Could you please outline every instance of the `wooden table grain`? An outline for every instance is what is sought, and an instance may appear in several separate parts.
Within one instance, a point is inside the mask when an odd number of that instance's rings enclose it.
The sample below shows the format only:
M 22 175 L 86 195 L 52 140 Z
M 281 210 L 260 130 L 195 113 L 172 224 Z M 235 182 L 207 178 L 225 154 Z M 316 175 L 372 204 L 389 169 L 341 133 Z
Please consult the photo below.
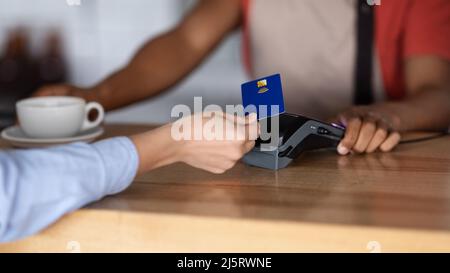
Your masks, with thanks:
M 115 196 L 110 196 L 66 216 L 39 234 L 18 242 L 0 245 L 0 252 L 16 251 L 37 252 L 93 252 L 97 251 L 158 252 L 299 252 L 307 251 L 320 252 L 387 252 L 450 251 L 450 136 L 422 142 L 400 145 L 394 152 L 342 157 L 331 151 L 318 151 L 305 154 L 296 160 L 290 167 L 278 171 L 264 170 L 239 163 L 231 170 L 221 175 L 215 175 L 181 164 L 177 164 L 158 169 L 137 178 L 129 189 Z M 106 137 L 132 134 L 150 129 L 146 126 L 116 124 L 106 126 Z

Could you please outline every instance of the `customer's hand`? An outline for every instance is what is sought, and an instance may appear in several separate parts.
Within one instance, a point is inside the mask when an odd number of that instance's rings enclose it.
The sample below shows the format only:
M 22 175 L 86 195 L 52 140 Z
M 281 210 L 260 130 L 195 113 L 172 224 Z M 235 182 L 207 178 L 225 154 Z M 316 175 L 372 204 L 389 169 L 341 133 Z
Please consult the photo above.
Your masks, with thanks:
M 139 173 L 147 172 L 152 169 L 177 162 L 183 162 L 192 166 L 198 168 L 214 173 L 223 173 L 233 167 L 237 161 L 253 148 L 259 133 L 258 125 L 256 115 L 251 115 L 245 118 L 218 112 L 211 115 L 201 113 L 183 118 L 175 122 L 146 133 L 131 137 L 139 151 L 140 161 Z
M 182 140 L 180 153 L 182 161 L 192 166 L 206 170 L 215 173 L 222 173 L 231 168 L 235 165 L 237 161 L 253 148 L 258 134 L 258 125 L 256 115 L 252 115 L 246 118 L 227 114 L 221 112 L 213 114 L 209 117 L 195 115 L 181 122 L 190 121 L 191 125 L 191 134 L 184 134 L 189 138 Z M 195 132 L 196 130 L 201 139 L 195 139 Z M 213 124 L 223 124 L 211 130 Z
M 353 107 L 339 115 L 336 120 L 346 126 L 346 132 L 344 137 L 337 148 L 339 154 L 346 155 L 351 152 L 360 153 L 371 153 L 379 149 L 384 152 L 391 151 L 400 141 L 401 137 L 399 132 L 401 129 L 401 122 L 395 108 L 388 104 L 381 105 L 363 106 L 359 106 Z

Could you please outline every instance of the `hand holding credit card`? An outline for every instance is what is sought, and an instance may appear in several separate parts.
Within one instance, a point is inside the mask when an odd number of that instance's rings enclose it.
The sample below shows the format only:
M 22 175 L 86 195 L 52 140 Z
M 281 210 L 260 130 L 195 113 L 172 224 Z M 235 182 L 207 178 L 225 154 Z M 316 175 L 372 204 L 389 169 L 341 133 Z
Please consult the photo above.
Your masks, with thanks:
M 251 112 L 256 111 L 258 119 L 262 119 L 275 116 L 285 112 L 281 78 L 280 74 L 276 74 L 271 76 L 270 76 L 245 83 L 241 86 L 243 106 Z M 252 111 L 252 105 L 254 106 L 253 111 Z

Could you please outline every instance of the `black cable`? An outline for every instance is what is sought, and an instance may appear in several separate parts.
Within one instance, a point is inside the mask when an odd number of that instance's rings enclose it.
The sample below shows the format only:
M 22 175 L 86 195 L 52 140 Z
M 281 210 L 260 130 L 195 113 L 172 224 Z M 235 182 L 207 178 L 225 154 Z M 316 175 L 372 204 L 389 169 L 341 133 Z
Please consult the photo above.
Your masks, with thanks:
M 434 135 L 420 138 L 412 139 L 408 140 L 400 141 L 400 144 L 408 144 L 420 142 L 431 140 L 439 138 L 450 135 L 449 132 L 441 132 Z

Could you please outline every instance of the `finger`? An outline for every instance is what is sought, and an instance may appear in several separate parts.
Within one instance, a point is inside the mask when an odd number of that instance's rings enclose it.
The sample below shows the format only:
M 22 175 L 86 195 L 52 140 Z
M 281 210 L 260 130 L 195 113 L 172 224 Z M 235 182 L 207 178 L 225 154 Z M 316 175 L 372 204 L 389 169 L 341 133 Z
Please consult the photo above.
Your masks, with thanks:
M 238 124 L 248 126 L 256 126 L 258 124 L 257 115 L 256 113 L 252 113 L 244 117 L 239 117 L 238 121 L 237 119 Z
M 193 114 L 195 115 L 202 116 L 200 117 L 208 119 L 217 118 L 226 118 L 225 115 L 225 113 L 221 111 L 203 111 L 205 112 L 200 112 Z
M 228 124 L 235 126 L 234 127 L 237 131 L 238 139 L 241 140 L 256 140 L 259 136 L 259 125 L 257 121 L 257 117 L 256 113 L 252 113 L 245 117 L 236 115 L 226 114 L 225 116 L 227 121 L 231 123 Z
M 399 133 L 395 132 L 393 133 L 391 133 L 385 141 L 381 144 L 380 149 L 384 152 L 388 152 L 390 151 L 400 142 L 401 136 Z
M 375 123 L 366 121 L 362 124 L 361 129 L 359 133 L 357 141 L 353 148 L 353 150 L 357 152 L 358 153 L 363 153 L 366 149 L 374 135 L 376 131 L 376 127 Z
M 245 154 L 251 151 L 255 145 L 255 141 L 247 141 L 244 145 L 244 154 Z
M 382 128 L 378 128 L 375 133 L 366 150 L 366 152 L 371 153 L 375 151 L 386 139 L 386 138 L 388 135 L 386 130 Z
M 343 138 L 339 144 L 337 149 L 339 154 L 344 155 L 348 154 L 355 144 L 358 139 L 359 132 L 361 127 L 361 123 L 362 123 L 360 118 L 351 118 L 347 123 L 347 127 L 344 138 Z
M 255 140 L 259 137 L 260 133 L 260 126 L 258 122 L 254 122 L 245 126 L 246 134 L 246 139 L 249 140 Z
M 50 86 L 49 86 L 38 90 L 38 91 L 33 94 L 33 96 L 39 97 L 46 96 L 55 96 L 68 95 L 68 91 L 62 87 Z
M 236 114 L 232 114 L 227 112 L 220 112 L 220 113 L 226 120 L 234 123 L 236 122 L 240 122 L 245 123 L 245 116 L 241 116 Z
M 47 96 L 51 96 L 53 92 L 47 89 L 45 90 L 38 90 L 35 94 L 34 92 L 33 96 L 38 97 Z
M 247 116 L 233 115 L 227 113 L 226 115 L 227 119 L 231 119 L 232 121 L 236 121 L 237 124 L 242 125 L 247 125 L 251 124 L 256 123 L 257 119 L 257 114 L 255 113 L 251 113 L 248 115 Z
M 255 113 L 250 113 L 247 117 L 247 124 L 253 124 L 257 123 L 257 114 Z
M 253 141 L 257 139 L 258 139 L 259 135 L 258 127 L 257 125 L 237 126 L 231 123 L 227 123 L 226 133 L 225 131 L 224 133 L 226 138 L 224 139 L 231 141 Z M 234 127 L 231 126 L 236 126 Z
M 214 167 L 200 167 L 200 169 L 202 169 L 211 173 L 216 174 L 222 174 L 227 170 L 223 169 Z

